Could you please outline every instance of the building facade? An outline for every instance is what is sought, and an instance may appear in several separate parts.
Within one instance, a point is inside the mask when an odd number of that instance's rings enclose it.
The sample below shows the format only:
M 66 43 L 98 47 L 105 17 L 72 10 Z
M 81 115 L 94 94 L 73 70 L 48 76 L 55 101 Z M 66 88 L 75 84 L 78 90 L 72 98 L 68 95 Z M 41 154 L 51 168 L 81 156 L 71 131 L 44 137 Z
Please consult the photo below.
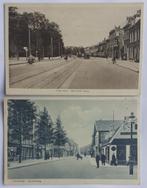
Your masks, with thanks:
M 97 56 L 100 57 L 107 57 L 107 42 L 105 38 L 103 41 L 99 43 L 98 47 Z
M 129 60 L 136 62 L 139 62 L 140 58 L 140 45 L 141 25 L 141 10 L 138 10 L 135 15 L 133 15 L 129 17 L 127 17 L 126 22 L 126 24 L 122 26 L 116 26 L 109 32 L 109 36 L 105 39 L 98 43 L 98 45 L 90 46 L 92 47 L 87 47 L 85 50 L 89 55 L 97 57 L 111 58 L 115 57 L 116 59 Z
M 137 20 L 136 19 L 134 24 L 130 26 L 129 31 L 129 43 L 128 47 L 129 53 L 129 59 L 135 61 L 135 62 L 139 62 L 140 58 L 139 55 L 140 57 L 140 19 Z
M 133 164 L 137 164 L 138 157 L 137 152 L 138 154 L 137 141 L 137 124 L 133 122 L 132 133 L 131 130 L 131 124 L 130 122 L 125 120 L 124 121 L 118 120 L 113 122 L 111 121 L 100 120 L 102 121 L 97 121 L 94 127 L 95 131 L 94 130 L 95 134 L 93 134 L 94 138 L 93 147 L 95 154 L 98 153 L 100 154 L 98 155 L 105 154 L 107 163 L 112 164 L 112 155 L 115 155 L 117 162 L 118 165 L 125 165 L 129 164 L 130 156 L 131 154 L 133 157 Z M 132 154 L 129 153 L 132 152 Z
M 93 135 L 92 139 L 92 143 L 94 154 L 95 156 L 98 152 L 99 153 L 101 154 L 101 148 L 102 144 L 105 144 L 103 143 L 107 142 L 111 135 L 113 135 L 116 130 L 121 126 L 122 122 L 121 120 L 97 120 L 99 121 L 95 121 Z

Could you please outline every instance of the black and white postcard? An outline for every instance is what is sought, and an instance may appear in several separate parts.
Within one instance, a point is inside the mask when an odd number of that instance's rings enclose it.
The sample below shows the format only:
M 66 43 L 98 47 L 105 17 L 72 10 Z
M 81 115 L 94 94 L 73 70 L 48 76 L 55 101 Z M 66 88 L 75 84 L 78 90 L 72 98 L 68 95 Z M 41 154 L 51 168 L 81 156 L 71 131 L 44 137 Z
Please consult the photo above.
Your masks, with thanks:
M 67 98 L 63 97 L 45 98 L 17 98 L 11 97 L 5 99 L 5 119 L 4 160 L 4 176 L 6 184 L 138 184 L 140 175 L 139 170 L 140 163 L 139 146 L 139 138 L 140 128 L 138 112 L 139 105 L 136 97 L 121 97 L 77 98 Z
M 143 17 L 143 3 L 90 3 L 77 3 L 37 4 L 18 3 L 20 4 L 5 4 L 5 44 L 6 84 L 6 90 L 7 94 L 18 95 L 24 95 L 24 93 L 31 95 L 133 95 L 139 94 L 140 86 L 141 68 L 141 64 L 143 60 L 142 47 Z

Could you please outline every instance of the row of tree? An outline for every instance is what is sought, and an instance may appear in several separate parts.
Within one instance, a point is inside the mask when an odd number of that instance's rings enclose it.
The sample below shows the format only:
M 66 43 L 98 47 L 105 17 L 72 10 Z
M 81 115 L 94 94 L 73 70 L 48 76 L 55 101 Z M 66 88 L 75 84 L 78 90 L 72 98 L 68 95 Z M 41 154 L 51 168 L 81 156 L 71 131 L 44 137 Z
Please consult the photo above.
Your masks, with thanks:
M 46 56 L 50 58 L 50 57 L 55 56 L 61 56 L 64 50 L 64 45 L 60 28 L 59 27 L 55 22 L 50 22 L 45 16 L 45 15 L 39 12 L 29 12 L 31 13 L 26 12 L 20 13 L 17 11 L 18 7 L 9 7 L 9 56 L 11 57 L 15 57 L 19 58 L 19 56 L 31 55 L 38 56 L 40 57 L 38 58 L 42 58 Z M 28 50 L 28 54 L 26 53 Z
M 46 156 L 46 147 L 50 144 L 55 145 L 53 146 L 59 147 L 59 153 L 60 147 L 61 146 L 65 146 L 66 143 L 70 142 L 70 140 L 67 136 L 66 132 L 63 128 L 62 123 L 60 117 L 57 117 L 55 125 L 52 120 L 52 119 L 47 110 L 44 106 L 44 111 L 37 112 L 36 104 L 28 100 L 9 100 L 8 105 L 8 146 L 10 147 L 14 145 L 17 146 L 18 151 L 19 155 L 19 162 L 21 162 L 22 158 L 22 153 L 23 141 L 26 140 L 31 140 L 31 144 L 35 143 L 36 146 L 43 146 L 45 154 L 45 158 Z
M 68 56 L 74 55 L 80 57 L 81 57 L 85 54 L 85 50 L 84 47 L 83 47 L 70 46 L 66 47 L 65 48 L 65 54 L 70 55 Z

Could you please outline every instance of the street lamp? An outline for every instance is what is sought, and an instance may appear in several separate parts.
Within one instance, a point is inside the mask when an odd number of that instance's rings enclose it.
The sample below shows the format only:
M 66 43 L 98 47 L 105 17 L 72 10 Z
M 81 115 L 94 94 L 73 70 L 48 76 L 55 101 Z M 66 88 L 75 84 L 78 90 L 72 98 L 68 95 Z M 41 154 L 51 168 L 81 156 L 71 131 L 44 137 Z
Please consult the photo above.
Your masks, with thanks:
M 133 158 L 133 124 L 134 124 L 136 120 L 135 116 L 133 112 L 132 111 L 129 117 L 131 127 L 130 128 L 130 154 L 129 169 L 129 174 L 132 175 L 133 175 L 133 161 L 134 163 Z
M 28 45 L 29 57 L 31 56 L 31 33 L 32 25 L 30 24 L 28 24 Z
M 50 39 L 51 51 L 51 56 L 53 59 L 54 53 L 54 49 L 53 42 L 53 38 L 52 35 Z
M 25 50 L 26 55 L 26 59 L 27 61 L 27 57 L 28 55 L 27 56 L 28 50 L 28 48 L 27 47 L 23 47 L 24 51 Z

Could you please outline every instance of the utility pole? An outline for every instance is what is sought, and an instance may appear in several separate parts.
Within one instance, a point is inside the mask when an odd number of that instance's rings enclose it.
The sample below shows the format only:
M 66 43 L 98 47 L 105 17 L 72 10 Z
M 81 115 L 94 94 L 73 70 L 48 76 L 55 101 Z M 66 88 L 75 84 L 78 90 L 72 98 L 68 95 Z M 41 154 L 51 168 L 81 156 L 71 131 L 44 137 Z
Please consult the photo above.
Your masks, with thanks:
M 53 37 L 51 35 L 51 56 L 52 58 L 54 54 L 53 51 Z
M 29 51 L 28 49 L 29 53 L 29 56 L 31 56 L 31 25 L 28 24 L 28 47 Z
M 113 132 L 114 130 L 114 110 L 113 112 Z
M 60 42 L 60 38 L 59 40 L 59 57 L 61 54 L 61 50 L 60 49 L 61 47 Z
M 130 154 L 129 169 L 129 174 L 132 175 L 133 175 L 133 126 L 135 118 L 134 114 L 132 111 L 131 114 L 129 117 L 131 126 L 130 129 Z
M 23 124 L 22 117 L 22 112 L 20 109 L 20 119 L 19 132 L 19 163 L 21 163 L 22 159 L 22 128 Z M 17 120 L 18 120 L 18 111 L 17 113 Z M 17 122 L 18 122 L 18 121 L 17 121 Z

